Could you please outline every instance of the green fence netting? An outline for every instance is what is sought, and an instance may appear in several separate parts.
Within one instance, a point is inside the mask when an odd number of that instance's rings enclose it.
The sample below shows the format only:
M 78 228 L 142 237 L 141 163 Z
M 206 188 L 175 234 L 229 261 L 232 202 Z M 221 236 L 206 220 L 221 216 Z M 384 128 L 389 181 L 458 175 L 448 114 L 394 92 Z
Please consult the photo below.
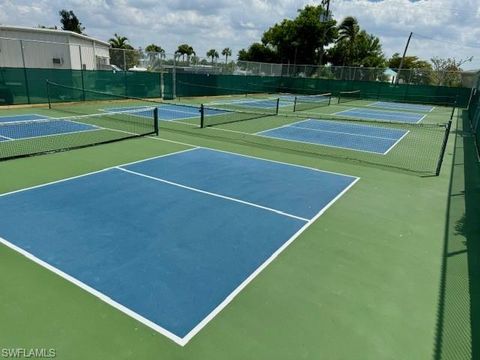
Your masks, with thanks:
M 189 97 L 264 93 L 269 94 L 287 93 L 304 94 L 317 94 L 331 92 L 335 96 L 344 91 L 360 90 L 363 98 L 443 105 L 452 105 L 456 99 L 458 107 L 466 107 L 470 98 L 470 89 L 435 86 L 401 84 L 397 85 L 383 82 L 303 78 L 299 77 L 227 75 L 211 74 L 172 73 L 99 70 L 80 70 L 13 68 L 0 68 L 0 104 L 24 104 L 47 103 L 46 80 L 65 85 L 127 96 L 172 99 L 176 97 Z

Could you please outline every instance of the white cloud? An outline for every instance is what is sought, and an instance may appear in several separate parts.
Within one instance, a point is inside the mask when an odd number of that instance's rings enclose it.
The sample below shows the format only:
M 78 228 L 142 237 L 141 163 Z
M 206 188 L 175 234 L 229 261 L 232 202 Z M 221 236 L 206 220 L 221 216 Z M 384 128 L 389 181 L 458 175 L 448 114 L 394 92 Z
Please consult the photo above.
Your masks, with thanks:
M 410 32 L 414 33 L 407 55 L 415 55 L 425 59 L 429 59 L 435 56 L 442 57 L 454 57 L 458 59 L 474 56 L 474 61 L 464 67 L 480 67 L 480 30 L 477 30 L 476 25 L 480 19 L 480 0 L 462 0 L 461 5 L 449 0 L 421 0 L 413 2 L 408 0 L 385 0 L 374 2 L 366 0 L 334 0 L 332 4 L 335 17 L 339 19 L 352 14 L 357 17 L 362 27 L 381 38 L 386 54 L 390 56 L 395 52 L 402 52 Z M 478 50 L 468 46 L 478 46 Z
M 160 45 L 172 54 L 180 43 L 190 43 L 199 55 L 203 57 L 208 49 L 215 48 L 219 51 L 225 47 L 232 48 L 234 54 L 261 38 L 263 31 L 285 18 L 294 18 L 299 8 L 313 1 L 297 0 L 163 0 L 38 0 L 34 2 L 27 0 L 0 0 L 0 24 L 34 26 L 40 24 L 50 26 L 59 24 L 58 11 L 63 8 L 74 11 L 85 27 L 89 35 L 106 40 L 116 33 L 127 36 L 134 47 L 144 47 L 152 42 Z M 461 6 L 449 0 L 342 0 L 332 0 L 332 11 L 338 20 L 351 14 L 358 18 L 362 27 L 381 38 L 387 55 L 402 51 L 410 31 L 442 41 L 431 41 L 414 35 L 409 53 L 424 58 L 435 56 L 464 58 L 468 56 L 477 56 L 473 65 L 480 67 L 480 49 L 468 48 L 468 44 L 480 47 L 480 29 L 475 28 L 480 18 L 480 0 L 462 0 Z

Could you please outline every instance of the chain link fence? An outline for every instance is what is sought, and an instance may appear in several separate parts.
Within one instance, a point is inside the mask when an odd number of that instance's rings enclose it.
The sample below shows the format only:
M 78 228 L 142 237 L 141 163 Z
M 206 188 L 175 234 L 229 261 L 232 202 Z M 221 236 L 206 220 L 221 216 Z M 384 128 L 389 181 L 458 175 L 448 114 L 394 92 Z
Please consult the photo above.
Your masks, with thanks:
M 405 69 L 399 72 L 393 69 L 337 66 L 302 65 L 236 61 L 223 57 L 202 57 L 196 54 L 169 54 L 162 52 L 147 52 L 142 49 L 125 49 L 111 48 L 107 43 L 75 38 L 76 43 L 63 43 L 50 41 L 24 40 L 0 37 L 0 104 L 40 103 L 45 101 L 45 79 L 66 85 L 141 97 L 145 96 L 172 99 L 178 96 L 202 96 L 232 93 L 295 91 L 303 93 L 365 89 L 366 94 L 378 88 L 395 87 L 415 86 L 403 91 L 413 92 L 423 86 L 422 93 L 450 93 L 453 87 L 459 91 L 474 87 L 479 79 L 477 72 L 435 72 L 430 69 Z M 194 76 L 201 76 L 192 86 Z

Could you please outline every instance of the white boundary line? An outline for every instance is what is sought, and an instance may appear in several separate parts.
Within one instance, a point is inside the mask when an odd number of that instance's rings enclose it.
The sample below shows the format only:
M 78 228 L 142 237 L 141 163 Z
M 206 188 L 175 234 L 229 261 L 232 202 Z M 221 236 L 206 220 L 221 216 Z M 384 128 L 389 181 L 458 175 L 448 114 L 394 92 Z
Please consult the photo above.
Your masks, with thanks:
M 53 266 L 1 237 L 0 238 L 0 243 L 1 243 L 24 256 L 28 259 L 34 262 L 70 282 L 93 295 L 108 304 L 133 318 L 165 336 L 171 340 L 182 346 L 186 344 L 185 340 L 172 333 L 167 330 L 119 303 L 97 290 L 93 288 L 72 276 Z
M 187 343 L 201 330 L 219 313 L 253 280 L 272 262 L 295 240 L 331 206 L 353 186 L 358 182 L 360 178 L 356 178 L 352 183 L 341 192 L 326 205 L 310 220 L 301 228 L 288 240 L 280 247 L 248 277 L 231 293 L 209 314 L 188 333 L 182 340 Z
M 397 140 L 394 138 L 390 138 L 378 136 L 370 135 L 358 134 L 346 132 L 329 130 L 324 130 L 305 127 L 297 126 L 295 125 L 307 121 L 317 121 L 327 123 L 334 123 L 345 124 L 337 121 L 322 120 L 316 119 L 306 119 L 308 120 L 303 120 L 293 123 L 274 128 L 265 130 L 255 133 L 255 135 L 259 135 L 273 130 L 277 130 L 282 128 L 291 127 L 308 130 L 319 132 L 325 132 L 341 134 L 364 137 L 381 139 L 390 140 Z M 387 128 L 379 126 L 366 125 L 354 124 L 349 124 L 353 126 L 364 127 L 392 130 Z M 399 129 L 393 129 L 399 131 L 403 131 Z
M 260 99 L 248 100 L 242 99 L 236 100 L 232 100 L 229 102 L 219 102 L 205 103 L 204 106 L 208 107 L 213 106 L 211 107 L 218 106 L 224 106 L 240 104 L 252 104 L 270 102 L 272 103 L 277 101 L 277 98 L 273 98 L 271 99 Z M 259 108 L 255 106 L 246 105 L 246 107 L 255 108 Z M 270 107 L 263 107 L 266 108 L 272 108 Z M 275 106 L 276 108 L 276 103 Z
M 410 130 L 409 130 L 407 131 L 406 131 L 404 135 L 397 140 L 385 153 L 384 151 L 384 155 L 386 155 L 401 141 L 410 133 Z
M 109 167 L 95 171 L 91 172 L 58 180 L 25 188 L 1 194 L 0 193 L 0 197 L 11 195 L 17 193 L 35 189 L 55 184 L 76 179 L 103 172 L 114 169 L 120 166 L 126 166 L 146 161 L 153 160 L 159 158 L 170 156 L 186 152 L 198 149 L 200 147 L 193 147 L 188 149 L 178 151 L 156 156 L 145 159 L 135 161 L 126 163 L 119 165 Z
M 11 141 L 15 140 L 15 139 L 2 135 L 0 135 L 0 138 L 6 139 L 6 141 L 8 141 L 13 140 Z
M 391 138 L 376 136 L 371 135 L 357 134 L 345 132 L 329 130 L 323 130 L 310 128 L 292 125 L 290 127 L 306 130 L 310 131 L 321 132 L 333 133 L 338 134 L 342 134 L 352 136 L 365 137 L 375 139 L 392 140 L 396 140 L 392 138 Z
M 0 119 L 5 118 L 13 118 L 23 116 L 36 116 L 40 118 L 34 118 L 25 120 L 9 121 L 0 121 L 0 124 L 5 123 L 11 123 L 29 121 L 33 121 L 38 120 L 47 119 L 50 117 L 46 115 L 42 115 L 34 113 L 27 113 L 29 114 L 25 114 L 9 115 L 10 116 L 4 115 L 0 116 Z
M 340 175 L 346 177 L 354 178 L 358 178 L 358 177 L 330 171 L 317 169 L 312 167 L 301 165 L 288 163 L 280 161 L 262 158 L 254 156 L 231 152 L 232 151 L 221 150 L 202 146 L 197 148 L 202 149 L 206 149 L 214 151 L 226 153 L 238 156 L 256 159 L 259 160 L 275 163 L 297 167 L 315 171 L 320 172 L 332 174 L 336 175 Z M 223 129 L 221 130 L 225 130 L 227 129 Z M 253 134 L 248 134 L 251 135 Z
M 196 334 L 224 308 L 264 269 L 317 219 L 355 184 L 360 180 L 360 178 L 341 174 L 336 174 L 355 179 L 343 190 L 317 213 L 313 218 L 309 220 L 290 215 L 291 217 L 302 220 L 306 222 L 291 238 L 280 247 L 263 263 L 251 274 L 231 293 L 208 315 L 199 323 L 185 336 L 181 338 L 160 326 L 124 306 L 102 293 L 29 253 L 6 240 L 0 237 L 0 242 L 28 258 L 38 264 L 78 286 L 103 301 L 163 335 L 181 346 L 185 346 Z M 118 166 L 114 166 L 108 168 L 93 172 L 48 183 L 2 194 L 0 196 L 4 196 L 67 181 L 110 170 L 115 169 L 142 176 L 158 181 L 164 182 L 196 191 L 200 190 L 191 188 L 142 174 L 123 169 Z M 138 161 L 125 164 L 124 165 L 132 164 L 195 150 L 201 148 L 197 147 Z M 300 167 L 323 172 L 327 172 L 321 170 L 285 163 L 281 163 L 287 165 Z M 255 206 L 268 210 L 272 210 L 282 215 L 289 216 L 288 214 L 259 206 Z M 270 160 L 252 157 L 261 160 L 275 162 Z M 246 202 L 238 201 L 250 205 L 256 205 Z M 216 194 L 200 191 L 215 196 Z M 221 196 L 220 197 L 232 200 L 234 199 Z M 219 151 L 222 152 L 229 153 L 225 151 Z M 240 154 L 230 153 L 235 155 Z
M 162 111 L 168 111 L 172 113 L 180 113 L 184 114 L 191 115 L 190 117 L 181 117 L 173 119 L 166 119 L 161 117 L 160 114 L 160 106 L 157 106 L 158 112 L 159 112 L 158 116 L 158 120 L 160 121 L 173 122 L 179 122 L 183 124 L 193 125 L 194 126 L 198 126 L 198 124 L 192 124 L 187 122 L 181 121 L 183 120 L 187 121 L 188 120 L 196 119 L 198 117 L 195 114 L 182 111 L 171 110 L 167 109 L 163 109 Z M 131 115 L 144 118 L 152 118 L 149 116 L 141 115 L 139 114 L 131 113 Z M 104 109 L 102 108 L 97 110 L 102 111 L 108 113 L 115 113 L 108 108 Z M 124 113 L 130 114 L 128 110 L 125 110 Z M 199 112 L 198 119 L 200 119 L 200 114 Z M 151 107 L 152 110 L 156 107 Z M 128 109 L 130 107 L 124 107 Z M 140 105 L 138 108 L 141 109 Z M 117 109 L 115 108 L 110 108 L 113 109 Z M 141 112 L 143 111 L 139 111 L 137 112 Z
M 358 179 L 358 177 L 341 173 L 325 170 L 323 170 L 307 166 L 263 158 L 245 154 L 235 153 L 230 151 L 217 149 L 209 147 L 201 146 L 157 137 L 147 136 L 146 138 L 158 141 L 162 141 L 190 147 L 191 148 L 169 153 L 131 162 L 119 164 L 95 171 L 58 180 L 25 188 L 1 194 L 0 197 L 12 194 L 45 186 L 78 178 L 98 173 L 119 167 L 126 166 L 168 156 L 171 156 L 186 152 L 200 149 L 204 149 L 244 157 L 251 158 L 263 161 L 286 165 L 310 170 L 318 172 L 326 173 Z
M 349 135 L 358 135 L 356 134 L 352 134 L 340 132 L 328 131 L 318 130 L 300 127 L 291 125 L 311 120 L 318 121 L 322 121 L 324 120 L 310 119 L 306 119 L 295 123 L 289 124 L 274 128 L 262 131 L 254 134 L 262 137 L 285 141 L 303 143 L 312 145 L 329 147 L 361 152 L 370 153 L 378 155 L 384 155 L 390 151 L 392 147 L 398 143 L 400 139 L 396 141 L 397 142 L 384 153 L 353 148 L 331 145 L 320 143 L 309 142 L 305 141 L 288 139 L 284 138 L 265 135 L 262 133 L 266 133 L 270 131 L 290 127 L 308 130 L 312 130 L 320 132 L 327 132 L 344 134 Z M 376 137 L 368 136 L 372 138 L 377 138 L 387 140 L 395 140 L 395 139 Z M 373 127 L 377 127 L 375 126 L 364 125 L 366 126 Z M 404 134 L 401 138 L 402 138 L 406 135 Z
M 198 124 L 194 124 L 187 122 L 187 120 L 191 120 L 196 118 L 196 116 L 182 118 L 170 119 L 165 119 L 160 117 L 160 114 L 158 114 L 158 121 L 176 122 L 183 124 L 195 126 L 198 126 Z M 146 119 L 150 119 L 150 116 L 141 115 L 133 113 L 130 115 Z M 115 114 L 115 113 L 109 110 L 103 109 L 98 109 L 98 111 L 102 111 L 106 113 L 110 113 Z M 123 112 L 129 114 L 128 110 Z M 159 110 L 160 112 L 160 108 L 158 108 Z M 184 121 L 181 120 L 186 120 Z
M 319 211 L 313 218 L 309 220 L 288 240 L 280 247 L 263 263 L 252 273 L 233 291 L 211 312 L 202 320 L 186 335 L 182 338 L 176 335 L 162 327 L 112 299 L 101 292 L 93 288 L 72 276 L 53 266 L 1 237 L 0 242 L 1 243 L 24 256 L 28 259 L 34 262 L 77 286 L 95 296 L 106 303 L 163 335 L 183 347 L 204 327 L 238 295 L 241 291 L 273 261 L 297 238 L 331 206 L 353 186 L 361 179 L 357 177 L 352 183 L 341 192 Z M 126 169 L 118 169 L 124 171 Z
M 304 218 L 275 209 L 235 198 L 215 193 L 184 185 L 174 182 L 141 173 L 126 169 L 122 167 L 117 167 L 115 168 L 124 172 L 156 181 L 178 187 L 192 191 L 216 197 L 254 207 L 258 208 L 278 214 L 284 216 L 307 222 L 311 219 Z
M 417 111 L 424 112 L 432 112 L 435 107 L 431 106 L 423 105 L 419 105 L 425 108 L 425 110 L 411 108 L 399 106 L 395 107 L 396 104 L 400 105 L 402 104 L 412 106 L 418 106 L 418 105 L 406 103 L 385 102 L 383 101 L 378 101 L 369 104 L 365 106 L 372 107 L 381 109 L 394 110 L 404 110 L 413 112 Z M 394 106 L 389 108 L 388 106 L 384 107 L 381 106 L 381 104 L 391 104 Z
M 323 146 L 333 148 L 343 149 L 351 151 L 355 151 L 374 154 L 377 155 L 384 155 L 384 153 L 380 152 L 371 151 L 352 148 L 343 147 L 339 146 L 316 143 L 304 141 L 294 140 L 277 137 L 263 135 L 259 135 L 259 136 L 278 140 L 287 141 L 297 143 L 301 143 L 319 146 Z
M 357 118 L 373 121 L 378 120 L 376 121 L 381 120 L 396 123 L 408 123 L 413 124 L 421 122 L 427 115 L 428 114 L 426 114 L 418 120 L 416 122 L 406 121 L 402 121 L 398 119 L 399 118 L 395 119 L 390 118 L 386 115 L 386 117 L 384 118 L 379 118 L 365 117 L 365 115 L 361 116 L 363 115 L 358 116 L 345 114 L 346 112 L 353 111 L 357 111 L 362 112 L 362 108 L 350 108 L 350 109 L 337 112 L 330 115 L 351 117 L 352 118 Z M 379 113 L 380 114 L 378 115 L 389 114 L 390 113 L 392 117 L 394 116 L 394 112 L 392 111 L 388 111 L 372 109 L 371 111 Z M 422 114 L 414 113 L 409 113 L 412 114 L 420 115 Z M 397 110 L 397 114 L 402 114 L 398 112 Z
M 112 130 L 95 126 L 92 125 L 93 129 L 90 129 L 73 131 L 49 134 L 45 134 L 36 136 L 23 137 L 19 138 L 12 138 L 11 141 L 18 141 L 34 139 L 41 138 L 56 136 L 66 135 L 78 133 L 82 133 L 96 131 L 107 130 L 112 131 Z

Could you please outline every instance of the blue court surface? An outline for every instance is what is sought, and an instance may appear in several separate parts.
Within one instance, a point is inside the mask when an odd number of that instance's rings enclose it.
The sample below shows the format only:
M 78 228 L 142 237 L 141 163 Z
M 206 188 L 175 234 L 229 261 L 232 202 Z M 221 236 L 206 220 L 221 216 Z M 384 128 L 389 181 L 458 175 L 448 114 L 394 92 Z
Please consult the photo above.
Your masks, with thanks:
M 394 122 L 417 123 L 424 119 L 426 115 L 408 112 L 404 112 L 386 111 L 370 109 L 357 108 L 353 108 L 348 110 L 338 112 L 332 115 L 338 115 L 356 118 L 359 118 L 371 120 L 378 120 Z
M 21 122 L 26 121 L 39 120 L 49 118 L 46 116 L 44 116 L 36 114 L 24 114 L 22 115 L 21 115 L 0 116 L 0 123 L 4 123 Z
M 357 182 L 359 178 L 314 169 L 200 148 L 195 148 L 40 186 L 0 195 L 0 241 L 183 346 L 219 312 L 266 266 L 346 191 Z
M 51 119 L 44 116 L 33 114 L 27 114 L 25 115 L 2 117 L 0 119 L 0 141 L 7 141 L 55 135 L 74 133 L 96 130 L 100 128 L 91 125 L 79 123 L 73 121 L 62 119 Z
M 233 105 L 240 108 L 242 107 L 249 108 L 275 109 L 277 106 L 277 99 L 255 99 L 235 100 L 231 100 L 219 102 L 213 102 L 204 105 L 213 107 L 217 106 L 228 105 Z M 287 105 L 282 105 L 280 102 L 280 106 L 285 106 Z
M 182 120 L 189 119 L 200 119 L 200 108 L 195 106 L 179 105 L 165 104 L 157 106 L 158 110 L 158 114 L 159 120 L 168 121 Z M 129 106 L 125 107 L 115 107 L 104 109 L 104 111 L 113 112 L 127 112 L 130 110 L 134 110 L 136 116 L 143 116 L 151 118 L 152 116 L 151 106 L 143 113 L 137 110 L 146 106 Z
M 326 120 L 308 119 L 280 127 L 263 131 L 256 134 L 267 137 L 339 148 L 368 152 L 385 155 L 397 145 L 409 132 L 405 130 L 387 128 L 368 125 L 362 125 Z
M 434 107 L 426 105 L 413 104 L 403 103 L 389 102 L 379 101 L 368 105 L 368 106 L 387 109 L 394 110 L 403 110 L 412 111 L 425 112 L 429 112 L 433 111 Z

